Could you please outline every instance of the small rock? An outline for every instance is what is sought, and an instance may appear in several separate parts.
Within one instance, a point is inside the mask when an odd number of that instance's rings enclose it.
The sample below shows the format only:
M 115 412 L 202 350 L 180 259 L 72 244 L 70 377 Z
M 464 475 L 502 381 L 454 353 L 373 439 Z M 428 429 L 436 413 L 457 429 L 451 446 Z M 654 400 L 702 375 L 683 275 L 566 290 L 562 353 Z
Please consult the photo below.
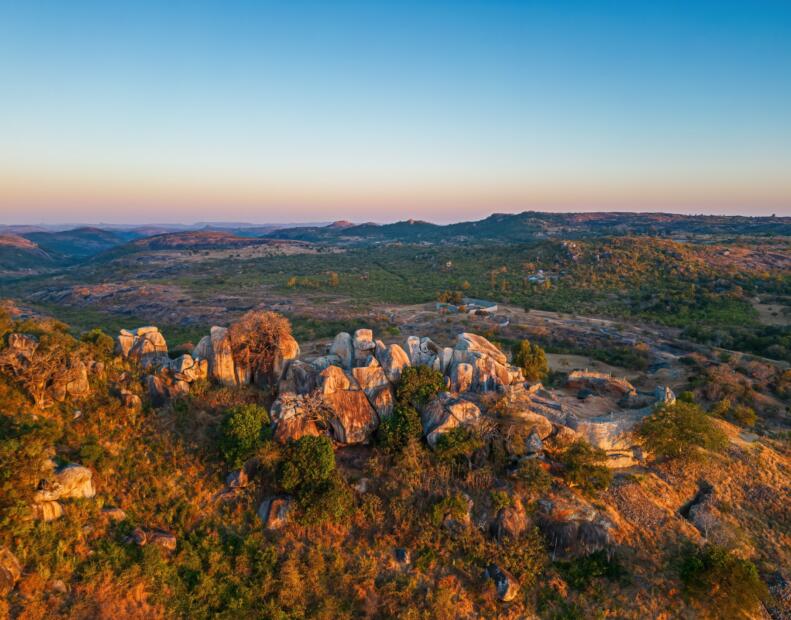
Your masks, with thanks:
M 126 519 L 126 513 L 122 509 L 115 507 L 106 507 L 102 509 L 102 514 L 111 520 L 111 521 L 118 522 L 122 521 Z
M 498 599 L 502 602 L 509 602 L 515 599 L 519 592 L 519 584 L 512 575 L 492 562 L 488 566 L 485 572 L 485 576 L 493 581 L 496 591 Z

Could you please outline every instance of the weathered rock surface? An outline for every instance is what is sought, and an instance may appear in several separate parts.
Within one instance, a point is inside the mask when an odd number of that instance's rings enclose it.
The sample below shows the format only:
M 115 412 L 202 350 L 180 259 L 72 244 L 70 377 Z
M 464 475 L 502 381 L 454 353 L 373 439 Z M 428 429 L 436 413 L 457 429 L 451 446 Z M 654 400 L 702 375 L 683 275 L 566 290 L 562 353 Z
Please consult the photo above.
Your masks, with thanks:
M 291 507 L 291 499 L 282 497 L 271 497 L 264 500 L 259 507 L 258 514 L 264 524 L 265 529 L 270 530 L 276 530 L 281 528 L 287 524 Z
M 88 373 L 86 365 L 80 359 L 72 359 L 61 373 L 57 375 L 51 387 L 50 392 L 55 401 L 62 402 L 68 397 L 75 398 L 84 398 L 91 394 L 91 389 L 88 377 Z
M 231 339 L 227 328 L 217 326 L 213 326 L 210 331 L 210 343 L 208 359 L 209 361 L 209 376 L 221 384 L 232 386 L 237 384 L 237 374 L 234 363 Z
M 95 490 L 93 486 L 91 470 L 83 466 L 75 464 L 70 464 L 59 469 L 50 477 L 42 482 L 34 496 L 34 502 L 38 503 L 55 501 L 63 499 L 78 498 L 91 498 L 95 496 Z
M 13 553 L 7 547 L 0 547 L 0 596 L 4 595 L 11 591 L 19 580 L 22 573 L 22 567 L 19 561 Z
M 502 602 L 509 602 L 515 599 L 519 593 L 520 588 L 518 583 L 515 578 L 511 574 L 494 563 L 490 563 L 487 567 L 484 575 L 493 582 L 498 599 Z
M 281 443 L 286 443 L 290 440 L 297 440 L 304 436 L 317 436 L 321 434 L 319 427 L 310 407 L 306 403 L 306 396 L 290 393 L 281 393 L 273 404 L 270 413 L 275 426 L 274 439 Z
M 346 332 L 342 332 L 337 334 L 329 350 L 329 354 L 337 356 L 341 361 L 341 365 L 347 369 L 351 369 L 354 357 L 354 346 L 352 336 Z
M 460 333 L 457 338 L 456 350 L 476 354 L 481 357 L 489 357 L 497 363 L 504 366 L 507 362 L 506 355 L 485 338 L 471 333 Z
M 610 521 L 584 500 L 575 496 L 538 500 L 537 523 L 553 551 L 559 555 L 581 556 L 597 551 L 606 549 L 612 544 L 610 532 L 613 526 Z
M 443 392 L 430 402 L 426 406 L 421 414 L 421 420 L 424 434 L 430 446 L 435 447 L 439 436 L 459 426 L 475 422 L 480 416 L 480 410 L 477 405 L 465 399 L 454 397 L 449 393 Z
M 473 379 L 473 367 L 471 364 L 462 362 L 456 364 L 451 367 L 450 379 L 451 385 L 451 390 L 458 393 L 469 391 L 472 387 Z
M 376 357 L 388 380 L 392 383 L 396 383 L 400 380 L 403 369 L 410 366 L 410 362 L 409 357 L 402 347 L 396 344 L 391 344 L 377 349 L 376 353 Z
M 527 530 L 528 524 L 528 516 L 522 501 L 517 497 L 512 497 L 512 505 L 504 507 L 499 510 L 491 529 L 493 534 L 498 540 L 502 541 L 506 539 L 517 539 Z
M 121 330 L 117 340 L 117 350 L 123 357 L 137 360 L 145 368 L 152 365 L 156 366 L 168 363 L 168 348 L 164 336 L 160 333 L 158 327 L 148 326 L 130 330 Z
M 313 365 L 299 360 L 294 360 L 288 366 L 278 385 L 278 393 L 294 393 L 300 395 L 304 395 L 313 391 L 318 387 L 319 379 L 319 373 Z
M 325 394 L 323 399 L 329 410 L 329 423 L 332 435 L 339 443 L 346 444 L 364 443 L 370 440 L 379 423 L 377 414 L 363 391 L 358 389 L 356 390 L 340 390 L 329 394 Z

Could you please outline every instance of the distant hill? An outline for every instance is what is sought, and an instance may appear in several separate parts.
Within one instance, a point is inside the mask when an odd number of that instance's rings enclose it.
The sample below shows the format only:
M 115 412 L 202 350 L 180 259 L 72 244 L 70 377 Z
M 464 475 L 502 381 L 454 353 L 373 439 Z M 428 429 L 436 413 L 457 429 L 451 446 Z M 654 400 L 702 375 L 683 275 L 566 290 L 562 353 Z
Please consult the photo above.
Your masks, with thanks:
M 482 220 L 445 225 L 439 225 L 417 220 L 409 220 L 383 225 L 371 224 L 293 228 L 274 231 L 267 236 L 274 238 L 319 242 L 371 243 L 386 242 L 429 242 L 488 241 L 519 242 L 545 238 L 578 238 L 617 235 L 632 235 L 673 236 L 714 234 L 755 235 L 791 235 L 791 217 L 700 216 L 693 216 L 657 213 L 551 213 L 528 211 L 517 214 L 494 214 Z
M 84 259 L 125 243 L 138 236 L 133 233 L 122 231 L 112 231 L 91 227 L 84 227 L 66 231 L 54 232 L 32 232 L 21 235 L 26 239 L 36 244 L 43 250 L 55 258 L 68 259 Z
M 0 271 L 14 271 L 37 270 L 54 266 L 53 258 L 35 243 L 19 235 L 0 234 Z
M 241 236 L 231 232 L 223 231 L 203 230 L 201 231 L 193 231 L 162 234 L 135 240 L 130 243 L 128 247 L 135 250 L 203 249 L 216 248 L 225 248 L 247 246 L 254 244 L 261 244 L 270 243 L 271 240 L 246 237 Z

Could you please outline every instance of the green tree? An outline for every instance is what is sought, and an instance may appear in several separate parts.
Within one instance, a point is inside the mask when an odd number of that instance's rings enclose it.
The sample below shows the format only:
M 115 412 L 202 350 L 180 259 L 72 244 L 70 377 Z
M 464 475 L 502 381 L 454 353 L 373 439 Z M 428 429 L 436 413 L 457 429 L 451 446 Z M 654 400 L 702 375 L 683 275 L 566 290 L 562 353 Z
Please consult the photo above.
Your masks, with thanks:
M 681 458 L 693 458 L 699 455 L 698 448 L 721 452 L 727 444 L 727 437 L 702 410 L 698 405 L 678 401 L 671 405 L 663 405 L 652 414 L 644 419 L 638 430 L 639 435 L 648 449 L 655 457 L 672 459 Z
M 390 452 L 401 452 L 411 439 L 419 439 L 422 433 L 422 426 L 419 413 L 409 404 L 396 403 L 393 413 L 382 421 L 377 432 L 377 437 L 380 443 Z
M 270 422 L 269 414 L 263 407 L 252 404 L 235 406 L 228 410 L 222 422 L 219 448 L 226 462 L 233 467 L 238 467 L 251 457 L 262 444 L 266 436 Z
M 442 373 L 427 366 L 404 367 L 396 392 L 396 399 L 399 404 L 411 406 L 419 410 L 445 387 L 445 379 Z
M 607 488 L 612 480 L 612 474 L 610 470 L 605 464 L 607 456 L 605 451 L 595 447 L 583 440 L 578 440 L 572 444 L 561 454 L 559 459 L 564 467 L 564 476 L 567 482 L 572 485 L 580 487 L 583 491 L 590 493 Z
M 549 367 L 545 352 L 541 347 L 526 340 L 522 340 L 515 348 L 513 355 L 513 363 L 522 369 L 526 379 L 532 381 L 537 381 L 542 380 L 548 375 Z
M 759 575 L 756 566 L 748 560 L 739 557 L 719 545 L 708 544 L 702 547 L 689 546 L 685 548 L 680 557 L 678 570 L 686 594 L 701 601 L 716 617 L 727 618 L 743 617 L 756 609 L 759 603 L 768 597 L 768 592 Z
M 108 357 L 112 354 L 115 347 L 115 342 L 112 337 L 106 334 L 105 332 L 98 328 L 94 328 L 84 333 L 80 336 L 80 340 L 93 346 L 94 350 L 103 357 Z

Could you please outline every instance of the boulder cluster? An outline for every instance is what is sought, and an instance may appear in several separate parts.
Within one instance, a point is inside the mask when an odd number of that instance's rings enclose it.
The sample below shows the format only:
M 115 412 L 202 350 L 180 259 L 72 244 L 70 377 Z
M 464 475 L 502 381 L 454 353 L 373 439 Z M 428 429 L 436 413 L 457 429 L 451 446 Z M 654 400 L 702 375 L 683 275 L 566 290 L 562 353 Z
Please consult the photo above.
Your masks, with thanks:
M 352 334 L 341 332 L 336 336 L 325 354 L 309 361 L 296 360 L 288 365 L 278 385 L 278 397 L 272 408 L 272 417 L 277 426 L 275 436 L 282 441 L 298 438 L 303 435 L 327 432 L 340 444 L 354 444 L 368 442 L 381 422 L 392 414 L 395 401 L 395 387 L 404 369 L 411 366 L 428 366 L 443 374 L 447 391 L 442 393 L 425 407 L 422 416 L 424 430 L 430 445 L 434 445 L 439 434 L 476 419 L 481 415 L 473 394 L 495 391 L 505 392 L 511 384 L 525 382 L 520 370 L 508 364 L 506 356 L 485 338 L 469 333 L 459 334 L 455 347 L 440 347 L 429 338 L 409 336 L 403 346 L 393 343 L 388 345 L 375 338 L 370 329 L 358 329 Z
M 45 476 L 39 483 L 38 487 L 33 497 L 33 512 L 37 518 L 46 521 L 52 521 L 62 516 L 63 512 L 61 501 L 70 499 L 93 498 L 95 494 L 91 470 L 81 465 L 72 464 L 56 469 L 51 461 L 48 461 Z

